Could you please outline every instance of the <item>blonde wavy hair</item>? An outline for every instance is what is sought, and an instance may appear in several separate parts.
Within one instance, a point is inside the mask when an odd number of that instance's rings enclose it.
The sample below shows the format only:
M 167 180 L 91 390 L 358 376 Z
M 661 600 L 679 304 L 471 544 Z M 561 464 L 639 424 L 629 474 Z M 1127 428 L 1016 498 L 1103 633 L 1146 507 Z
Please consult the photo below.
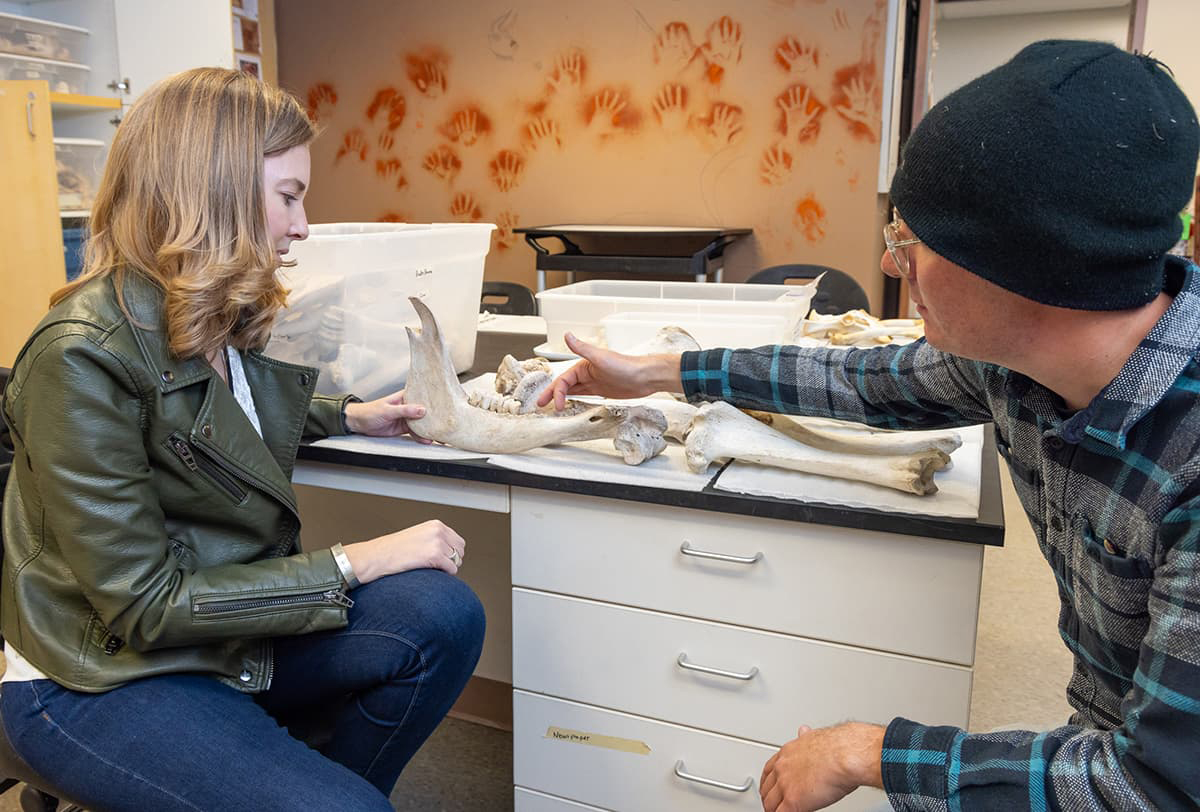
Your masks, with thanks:
M 201 68 L 174 75 L 155 85 L 135 103 L 117 130 L 93 207 L 82 276 L 51 295 L 51 307 L 96 276 L 113 275 L 119 296 L 125 273 L 141 273 L 165 293 L 165 327 L 170 351 L 179 358 L 206 356 L 227 342 L 240 349 L 261 349 L 267 342 L 276 315 L 286 302 L 286 291 L 274 273 L 280 263 L 269 235 L 264 199 L 263 158 L 308 143 L 317 135 L 313 124 L 295 97 L 236 70 Z

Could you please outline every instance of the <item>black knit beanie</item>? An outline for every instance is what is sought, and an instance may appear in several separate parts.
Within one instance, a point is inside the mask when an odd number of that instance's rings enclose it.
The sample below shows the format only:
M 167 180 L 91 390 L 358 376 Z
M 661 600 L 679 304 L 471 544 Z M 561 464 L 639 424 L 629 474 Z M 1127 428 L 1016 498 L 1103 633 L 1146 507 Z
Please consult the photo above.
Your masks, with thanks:
M 925 116 L 907 142 L 891 187 L 891 201 L 914 234 L 939 255 L 1002 287 L 1037 302 L 1074 309 L 1113 310 L 1136 307 L 1152 300 L 1163 289 L 1164 255 L 1181 235 L 1180 213 L 1190 199 L 1200 140 L 1195 110 L 1164 67 L 1152 58 L 1129 54 L 1106 42 L 1044 41 L 1030 45 L 1005 64 L 948 95 Z

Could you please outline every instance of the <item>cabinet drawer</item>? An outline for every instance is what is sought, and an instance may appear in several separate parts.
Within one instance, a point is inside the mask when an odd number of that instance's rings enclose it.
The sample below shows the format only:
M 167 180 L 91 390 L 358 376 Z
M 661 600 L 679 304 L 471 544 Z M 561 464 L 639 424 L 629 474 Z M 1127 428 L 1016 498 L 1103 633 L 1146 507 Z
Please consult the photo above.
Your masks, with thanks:
M 513 585 L 527 587 L 968 665 L 973 664 L 983 550 L 979 545 L 827 526 L 514 488 L 512 492 Z M 699 550 L 757 560 L 749 564 L 685 555 L 685 542 L 689 553 Z
M 686 810 L 690 812 L 762 812 L 758 783 L 764 763 L 777 749 L 764 745 L 515 690 L 514 695 L 514 780 L 516 785 L 620 812 L 662 812 L 666 810 Z M 860 789 L 832 808 L 842 812 L 886 808 L 886 797 L 878 790 Z M 676 768 L 689 775 L 744 789 L 719 788 L 677 776 Z M 592 745 L 571 739 L 572 733 L 591 737 Z
M 519 787 L 515 787 L 514 793 L 515 807 L 515 812 L 605 812 L 601 808 L 572 801 Z
M 818 728 L 851 719 L 885 725 L 897 715 L 939 725 L 967 726 L 972 672 L 965 667 L 922 660 L 572 598 L 513 589 L 514 662 L 513 681 L 517 688 L 598 705 L 780 746 L 793 737 L 801 723 Z M 730 672 L 728 677 L 697 670 L 696 666 Z

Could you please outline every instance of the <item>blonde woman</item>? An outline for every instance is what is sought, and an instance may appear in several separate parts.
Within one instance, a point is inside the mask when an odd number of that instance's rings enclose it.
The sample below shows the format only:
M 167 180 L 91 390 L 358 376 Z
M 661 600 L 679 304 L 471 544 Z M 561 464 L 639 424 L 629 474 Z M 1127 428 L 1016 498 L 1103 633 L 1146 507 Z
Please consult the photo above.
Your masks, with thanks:
M 52 307 L 15 361 L 3 404 L 18 459 L 4 499 L 4 568 L 0 611 L 8 668 L 0 688 L 0 715 L 14 749 L 59 791 L 95 810 L 392 809 L 386 797 L 404 765 L 449 709 L 475 667 L 484 634 L 484 616 L 476 596 L 455 575 L 466 551 L 462 537 L 436 521 L 373 539 L 309 553 L 299 552 L 299 519 L 289 479 L 300 438 L 342 433 L 397 435 L 424 409 L 398 395 L 371 402 L 313 395 L 316 372 L 260 355 L 285 296 L 275 273 L 290 243 L 308 235 L 304 205 L 314 127 L 293 97 L 234 71 L 201 68 L 166 79 L 137 102 L 118 129 L 94 210 L 85 275 L 53 296 Z M 336 711 L 332 740 L 317 753 L 278 723 Z

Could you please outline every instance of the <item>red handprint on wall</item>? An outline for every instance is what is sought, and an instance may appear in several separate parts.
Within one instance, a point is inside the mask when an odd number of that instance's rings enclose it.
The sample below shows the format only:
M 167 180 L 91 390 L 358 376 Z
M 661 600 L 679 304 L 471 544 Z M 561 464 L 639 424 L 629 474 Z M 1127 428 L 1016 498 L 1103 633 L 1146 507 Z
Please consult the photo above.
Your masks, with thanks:
M 394 181 L 394 188 L 399 189 L 404 188 L 407 184 L 407 180 L 403 172 L 401 161 L 397 158 L 392 158 L 380 159 L 376 160 L 376 175 L 382 179 Z
M 356 155 L 359 161 L 365 161 L 367 157 L 369 146 L 366 138 L 361 128 L 353 128 L 344 134 L 342 142 L 335 156 L 335 165 L 346 155 Z
M 320 82 L 313 85 L 306 94 L 307 110 L 308 115 L 314 122 L 319 121 L 331 113 L 338 100 L 337 92 L 330 83 Z
M 453 113 L 450 118 L 443 126 L 441 131 L 449 140 L 459 143 L 464 146 L 470 146 L 476 143 L 479 138 L 491 132 L 491 121 L 479 108 L 472 106 L 468 106 Z
M 822 240 L 825 236 L 826 211 L 821 204 L 812 194 L 797 202 L 793 222 L 796 228 L 801 231 L 807 241 L 814 244 Z
M 436 147 L 424 156 L 422 167 L 437 177 L 448 182 L 452 182 L 462 168 L 462 163 L 456 151 L 448 145 L 443 144 Z
M 407 77 L 421 95 L 431 98 L 441 97 L 448 87 L 446 75 L 449 59 L 444 53 L 436 49 L 428 49 L 420 53 L 406 55 Z
M 707 63 L 707 77 L 715 84 L 720 82 L 728 68 L 739 63 L 742 57 L 742 26 L 726 15 L 711 24 L 707 32 L 707 40 L 701 47 L 701 51 Z
M 498 189 L 503 192 L 507 192 L 516 186 L 519 181 L 524 168 L 524 160 L 519 153 L 512 150 L 500 150 L 489 164 L 489 176 Z
M 826 108 L 812 93 L 806 85 L 797 84 L 789 87 L 777 98 L 776 103 L 781 112 L 779 130 L 785 137 L 798 143 L 809 141 L 816 137 L 820 129 L 820 120 Z
M 468 192 L 459 192 L 452 200 L 449 211 L 452 217 L 474 221 L 479 221 L 482 217 L 482 210 L 477 200 L 474 195 Z
M 388 132 L 394 131 L 400 127 L 405 117 L 407 106 L 405 98 L 400 92 L 393 87 L 384 87 L 376 93 L 366 110 L 367 119 L 374 123 L 379 115 L 382 124 Z

